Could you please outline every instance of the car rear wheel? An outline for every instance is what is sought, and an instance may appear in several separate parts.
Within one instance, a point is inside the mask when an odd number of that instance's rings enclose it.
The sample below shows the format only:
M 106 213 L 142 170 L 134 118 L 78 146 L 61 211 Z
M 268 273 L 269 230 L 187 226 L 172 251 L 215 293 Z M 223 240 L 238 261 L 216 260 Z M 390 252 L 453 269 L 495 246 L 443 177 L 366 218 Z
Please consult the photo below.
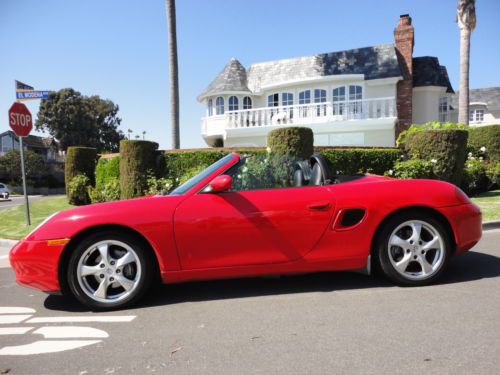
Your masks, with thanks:
M 89 236 L 79 243 L 75 248 L 69 261 L 67 274 L 69 287 L 73 295 L 81 302 L 93 310 L 107 310 L 125 307 L 137 302 L 144 294 L 151 284 L 152 276 L 152 267 L 143 244 L 132 236 L 116 232 L 106 232 Z
M 415 286 L 430 284 L 440 277 L 446 269 L 451 253 L 451 244 L 449 236 L 442 223 L 428 215 L 420 213 L 405 213 L 397 216 L 388 221 L 382 230 L 378 250 L 378 261 L 385 276 L 400 285 Z

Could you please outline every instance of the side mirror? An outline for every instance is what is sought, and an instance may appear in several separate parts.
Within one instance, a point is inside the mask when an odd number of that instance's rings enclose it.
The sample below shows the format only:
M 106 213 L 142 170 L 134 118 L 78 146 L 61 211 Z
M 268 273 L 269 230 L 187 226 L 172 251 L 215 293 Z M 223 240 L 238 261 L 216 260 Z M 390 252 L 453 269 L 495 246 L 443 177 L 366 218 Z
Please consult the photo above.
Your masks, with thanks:
M 228 175 L 219 175 L 212 180 L 209 185 L 210 187 L 210 192 L 216 193 L 223 192 L 230 190 L 232 186 L 232 177 Z

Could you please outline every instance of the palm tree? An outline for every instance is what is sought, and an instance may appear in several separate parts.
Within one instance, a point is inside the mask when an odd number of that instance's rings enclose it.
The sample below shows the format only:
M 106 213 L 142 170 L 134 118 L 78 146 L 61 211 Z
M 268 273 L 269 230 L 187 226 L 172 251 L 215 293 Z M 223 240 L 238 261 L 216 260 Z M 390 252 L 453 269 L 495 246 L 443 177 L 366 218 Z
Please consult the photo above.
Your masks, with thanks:
M 142 134 L 142 139 L 145 140 L 146 131 L 143 131 Z
M 173 149 L 177 149 L 180 147 L 179 126 L 179 97 L 178 74 L 177 38 L 176 37 L 176 21 L 175 0 L 166 0 L 166 11 L 168 27 L 169 66 L 170 78 L 170 95 L 171 117 L 171 124 L 172 146 Z
M 457 20 L 460 30 L 460 77 L 459 100 L 459 111 L 458 122 L 469 125 L 469 81 L 470 59 L 470 42 L 471 34 L 476 25 L 475 0 L 459 0 L 457 10 Z
M 127 133 L 128 131 L 128 139 L 130 140 L 131 139 L 131 135 L 133 132 L 133 130 L 129 129 L 128 129 Z

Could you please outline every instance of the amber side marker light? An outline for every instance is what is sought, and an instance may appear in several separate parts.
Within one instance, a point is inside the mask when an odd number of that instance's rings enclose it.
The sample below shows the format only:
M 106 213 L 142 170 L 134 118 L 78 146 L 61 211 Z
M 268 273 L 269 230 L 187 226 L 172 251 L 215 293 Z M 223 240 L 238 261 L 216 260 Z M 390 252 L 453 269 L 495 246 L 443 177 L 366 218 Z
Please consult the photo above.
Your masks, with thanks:
M 65 238 L 61 239 L 59 239 L 47 240 L 47 245 L 50 246 L 54 246 L 63 245 L 67 244 L 70 240 L 71 239 Z

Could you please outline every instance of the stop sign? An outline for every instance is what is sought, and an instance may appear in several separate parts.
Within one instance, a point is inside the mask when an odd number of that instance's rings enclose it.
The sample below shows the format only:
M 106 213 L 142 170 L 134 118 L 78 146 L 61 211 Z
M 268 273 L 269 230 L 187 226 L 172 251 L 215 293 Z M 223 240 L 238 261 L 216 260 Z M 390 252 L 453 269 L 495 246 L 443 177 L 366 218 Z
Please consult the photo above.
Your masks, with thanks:
M 32 121 L 32 116 L 30 112 L 27 107 L 23 103 L 15 102 L 9 110 L 9 124 L 11 128 L 17 136 L 22 137 L 28 136 L 31 131 L 33 126 Z

